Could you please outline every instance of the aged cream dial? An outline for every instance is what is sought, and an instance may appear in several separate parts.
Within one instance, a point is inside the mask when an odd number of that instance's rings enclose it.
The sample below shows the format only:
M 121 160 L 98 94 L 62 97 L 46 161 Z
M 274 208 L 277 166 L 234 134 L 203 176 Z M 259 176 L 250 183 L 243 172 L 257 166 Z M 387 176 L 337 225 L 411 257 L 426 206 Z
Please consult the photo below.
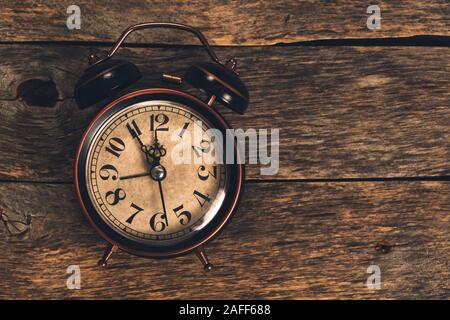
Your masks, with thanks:
M 213 149 L 214 138 L 207 134 L 208 122 L 193 110 L 181 104 L 167 101 L 148 101 L 131 105 L 116 113 L 99 129 L 90 146 L 85 169 L 89 197 L 103 220 L 115 230 L 130 239 L 144 243 L 159 243 L 180 241 L 204 227 L 215 215 L 224 201 L 225 166 L 215 163 L 206 163 L 201 159 Z M 190 147 L 192 159 L 191 163 L 179 163 L 173 159 L 173 150 L 187 137 L 196 135 L 194 130 L 200 130 L 204 135 L 200 143 L 196 143 L 193 138 Z

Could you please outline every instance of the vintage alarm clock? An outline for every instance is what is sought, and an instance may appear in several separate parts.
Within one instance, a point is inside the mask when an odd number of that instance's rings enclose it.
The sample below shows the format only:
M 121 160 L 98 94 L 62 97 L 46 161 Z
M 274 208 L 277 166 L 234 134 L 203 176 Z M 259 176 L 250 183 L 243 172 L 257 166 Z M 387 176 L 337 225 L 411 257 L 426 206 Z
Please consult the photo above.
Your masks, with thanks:
M 202 262 L 206 270 L 212 269 L 204 250 L 204 245 L 218 234 L 231 218 L 242 192 L 244 169 L 235 140 L 232 145 L 234 162 L 226 161 L 209 164 L 194 161 L 190 164 L 179 164 L 172 161 L 171 152 L 177 142 L 175 136 L 180 138 L 196 130 L 207 133 L 209 129 L 221 130 L 224 141 L 228 134 L 229 125 L 212 106 L 215 100 L 243 115 L 248 105 L 249 99 L 248 90 L 235 71 L 236 61 L 232 58 L 226 64 L 221 63 L 201 32 L 190 26 L 173 23 L 142 23 L 131 26 L 124 31 L 106 57 L 98 60 L 93 54 L 89 58 L 91 66 L 87 69 L 76 84 L 75 98 L 80 108 L 85 108 L 93 105 L 100 106 L 101 110 L 89 125 L 83 135 L 76 155 L 74 180 L 78 199 L 87 218 L 99 235 L 107 241 L 107 247 L 99 264 L 105 267 L 113 252 L 119 249 L 135 255 L 151 258 L 168 258 L 194 251 Z M 169 89 L 168 85 L 120 94 L 125 88 L 138 81 L 142 74 L 132 62 L 112 58 L 130 33 L 145 28 L 167 28 L 187 31 L 197 36 L 213 62 L 198 63 L 188 68 L 183 77 L 164 74 L 162 80 L 180 83 L 184 82 L 208 94 L 207 102 L 182 90 Z M 210 152 L 217 143 L 226 143 L 207 135 L 199 144 L 190 146 L 197 156 Z

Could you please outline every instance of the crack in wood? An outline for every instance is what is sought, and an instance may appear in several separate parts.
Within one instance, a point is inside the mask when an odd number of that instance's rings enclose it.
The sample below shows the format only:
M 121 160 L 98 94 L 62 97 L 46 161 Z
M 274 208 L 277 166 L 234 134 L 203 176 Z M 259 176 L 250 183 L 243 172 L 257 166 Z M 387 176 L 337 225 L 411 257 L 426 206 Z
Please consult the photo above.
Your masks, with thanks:
M 407 37 L 391 37 L 369 38 L 350 38 L 322 39 L 293 42 L 278 42 L 273 44 L 261 45 L 212 45 L 212 47 L 217 47 L 240 48 L 238 47 L 249 48 L 284 46 L 368 46 L 419 46 L 442 47 L 450 47 L 450 36 L 444 35 L 415 35 Z M 56 46 L 79 46 L 102 47 L 108 48 L 115 44 L 111 41 L 54 41 L 50 40 L 46 41 L 0 41 L 0 45 L 33 45 Z M 202 46 L 201 45 L 187 44 L 175 44 L 155 43 L 147 44 L 143 43 L 129 42 L 121 45 L 125 48 L 142 48 L 177 49 L 190 49 Z
M 324 179 L 320 178 L 314 179 L 246 179 L 245 183 L 255 184 L 262 183 L 284 184 L 287 183 L 302 183 L 306 184 L 311 183 L 354 183 L 365 182 L 369 183 L 378 182 L 382 183 L 387 182 L 434 182 L 432 181 L 441 182 L 450 181 L 450 176 L 416 176 L 414 177 L 388 177 L 366 178 L 340 178 Z M 73 180 L 40 180 L 8 179 L 0 179 L 0 183 L 14 183 L 37 184 L 43 184 L 68 185 L 73 184 Z
M 379 46 L 400 46 L 398 47 L 407 46 L 442 47 L 450 47 L 450 36 L 440 35 L 415 35 L 417 36 L 405 37 L 370 38 L 354 38 L 332 39 L 323 39 L 306 41 L 282 43 L 282 42 L 275 44 L 275 46 L 357 46 L 366 46 L 370 47 Z

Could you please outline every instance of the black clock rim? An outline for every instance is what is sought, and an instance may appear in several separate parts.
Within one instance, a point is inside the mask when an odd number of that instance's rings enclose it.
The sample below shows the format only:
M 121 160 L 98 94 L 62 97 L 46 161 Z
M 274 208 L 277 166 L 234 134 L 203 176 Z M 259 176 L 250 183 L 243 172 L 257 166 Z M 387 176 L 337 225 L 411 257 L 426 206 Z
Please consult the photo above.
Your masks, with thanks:
M 191 108 L 207 119 L 213 127 L 221 130 L 225 138 L 226 130 L 231 128 L 221 115 L 202 101 L 191 95 L 181 91 L 163 88 L 141 89 L 121 97 L 106 105 L 92 121 L 84 133 L 79 145 L 74 166 L 75 171 L 74 176 L 75 186 L 79 202 L 87 219 L 101 237 L 108 242 L 117 246 L 122 250 L 135 255 L 152 258 L 163 258 L 177 256 L 190 252 L 196 248 L 214 239 L 231 219 L 241 196 L 244 177 L 244 165 L 238 163 L 226 164 L 227 176 L 225 187 L 225 199 L 217 214 L 206 227 L 190 238 L 183 242 L 162 247 L 145 244 L 134 241 L 122 235 L 109 226 L 100 216 L 89 197 L 86 180 L 86 166 L 88 151 L 96 132 L 102 125 L 106 121 L 118 111 L 129 105 L 150 100 L 166 100 L 181 103 Z M 235 155 L 239 157 L 239 151 L 235 142 L 234 149 Z

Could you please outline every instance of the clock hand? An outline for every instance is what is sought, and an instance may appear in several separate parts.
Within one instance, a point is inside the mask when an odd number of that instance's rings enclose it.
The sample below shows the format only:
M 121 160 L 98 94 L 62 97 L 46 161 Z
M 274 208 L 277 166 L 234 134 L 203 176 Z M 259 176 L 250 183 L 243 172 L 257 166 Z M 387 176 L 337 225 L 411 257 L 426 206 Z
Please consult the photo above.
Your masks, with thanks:
M 164 214 L 165 219 L 166 223 L 166 226 L 168 226 L 168 220 L 165 204 L 164 197 L 163 193 L 162 184 L 161 180 L 158 180 L 159 189 L 162 203 Z
M 161 200 L 164 213 L 165 223 L 166 221 L 166 228 L 168 225 L 168 218 L 165 203 L 163 191 L 162 187 L 162 183 L 161 181 L 165 178 L 167 173 L 165 168 L 160 163 L 161 157 L 165 155 L 166 151 L 163 146 L 159 144 L 157 136 L 157 131 L 155 128 L 154 133 L 154 144 L 148 149 L 146 153 L 147 156 L 147 160 L 151 166 L 150 173 L 151 178 L 157 181 L 158 183 Z M 153 161 L 150 164 L 149 158 Z
M 135 178 L 146 176 L 152 175 L 151 174 L 150 172 L 146 172 L 144 173 L 134 174 L 126 176 L 119 177 L 120 180 L 125 180 Z
M 157 133 L 157 129 L 155 129 L 154 132 L 154 139 L 153 143 L 148 150 L 149 155 L 153 158 L 157 158 L 158 160 L 159 161 L 162 156 L 163 158 L 166 154 L 166 150 L 162 144 L 160 144 L 158 138 Z
M 145 154 L 146 160 L 151 166 L 152 166 L 156 165 L 153 163 L 154 159 L 153 155 L 149 153 L 151 146 L 150 147 L 150 148 L 145 145 L 142 140 L 139 134 L 136 133 L 129 128 L 130 131 L 133 137 L 134 138 L 138 141 L 141 151 Z
M 141 151 L 145 146 L 142 141 L 139 135 L 135 134 L 137 135 L 135 136 L 141 147 Z
M 137 140 L 140 146 L 142 152 L 147 155 L 148 151 L 148 150 L 147 146 L 143 143 L 139 135 L 136 134 L 135 137 Z

